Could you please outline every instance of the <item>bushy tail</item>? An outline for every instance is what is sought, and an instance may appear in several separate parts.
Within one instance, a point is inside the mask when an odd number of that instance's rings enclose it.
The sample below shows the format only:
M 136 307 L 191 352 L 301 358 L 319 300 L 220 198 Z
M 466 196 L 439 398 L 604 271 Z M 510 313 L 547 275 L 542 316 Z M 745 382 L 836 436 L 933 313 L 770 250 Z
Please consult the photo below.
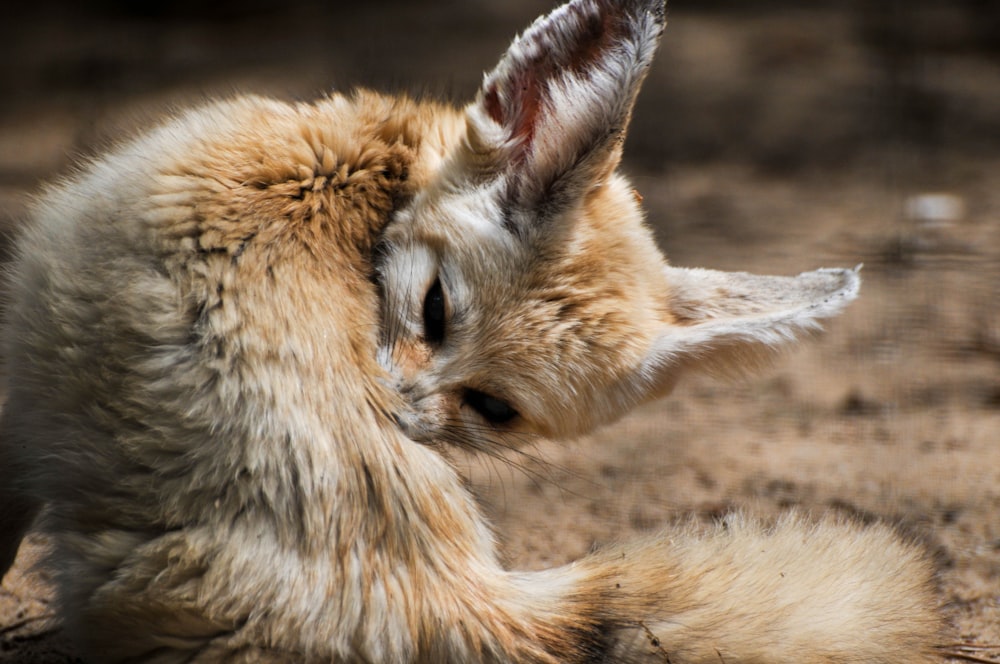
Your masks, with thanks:
M 860 664 L 917 663 L 941 660 L 934 650 L 943 634 L 932 565 L 922 546 L 902 540 L 892 528 L 879 524 L 868 526 L 832 519 L 815 523 L 791 514 L 770 527 L 740 515 L 732 515 L 708 533 L 691 528 L 649 540 L 603 551 L 568 567 L 541 573 L 582 575 L 572 597 L 594 606 L 577 606 L 584 624 L 604 626 L 603 643 L 595 644 L 602 653 L 596 661 L 690 664 L 756 663 L 765 664 Z

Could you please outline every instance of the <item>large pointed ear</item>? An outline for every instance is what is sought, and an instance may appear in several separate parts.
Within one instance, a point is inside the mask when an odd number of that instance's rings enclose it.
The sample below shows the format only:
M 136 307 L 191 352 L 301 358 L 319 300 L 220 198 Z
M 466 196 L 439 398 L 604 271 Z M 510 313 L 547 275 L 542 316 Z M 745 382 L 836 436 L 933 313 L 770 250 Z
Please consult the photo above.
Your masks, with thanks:
M 494 70 L 487 74 L 476 100 L 467 110 L 469 148 L 482 176 L 502 175 L 508 188 L 510 202 L 528 208 L 558 205 L 561 199 L 572 199 L 607 176 L 617 164 L 624 135 L 638 91 L 651 61 L 664 23 L 664 0 L 574 0 L 537 21 L 515 41 Z
M 694 368 L 733 373 L 758 366 L 801 336 L 819 329 L 822 320 L 836 315 L 857 296 L 860 285 L 859 267 L 854 269 L 820 269 L 793 277 L 761 276 L 744 273 L 731 273 L 700 269 L 666 267 L 666 277 L 670 288 L 669 307 L 675 321 L 663 329 L 645 360 L 639 374 L 651 396 L 669 390 L 685 369 Z

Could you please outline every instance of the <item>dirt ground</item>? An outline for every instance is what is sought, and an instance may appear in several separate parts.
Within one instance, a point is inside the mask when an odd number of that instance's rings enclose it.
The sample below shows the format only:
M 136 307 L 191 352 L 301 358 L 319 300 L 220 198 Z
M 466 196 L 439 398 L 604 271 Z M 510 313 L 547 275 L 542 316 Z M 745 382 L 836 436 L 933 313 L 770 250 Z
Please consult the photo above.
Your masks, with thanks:
M 566 444 L 541 441 L 506 461 L 463 458 L 460 462 L 492 520 L 511 566 L 537 568 L 570 560 L 599 545 L 694 517 L 709 519 L 735 507 L 770 516 L 792 507 L 892 521 L 923 539 L 940 560 L 943 609 L 954 625 L 956 642 L 1000 645 L 1000 11 L 986 2 L 671 2 L 665 40 L 636 112 L 625 165 L 642 195 L 661 244 L 676 265 L 787 274 L 824 266 L 864 265 L 862 297 L 820 337 L 789 353 L 763 374 L 732 381 L 692 375 L 669 397 L 584 440 Z M 550 2 L 373 2 L 364 8 L 303 4 L 275 9 L 260 1 L 218 6 L 207 16 L 197 3 L 119 3 L 108 0 L 80 7 L 23 7 L 0 30 L 0 224 L 13 230 L 38 184 L 68 170 L 75 159 L 148 124 L 170 108 L 243 89 L 299 99 L 358 84 L 466 99 L 516 31 L 550 6 Z M 47 579 L 28 570 L 43 542 L 31 539 L 0 590 L 0 662 L 78 662 L 50 615 Z M 988 661 L 1000 661 L 1000 647 L 967 651 Z

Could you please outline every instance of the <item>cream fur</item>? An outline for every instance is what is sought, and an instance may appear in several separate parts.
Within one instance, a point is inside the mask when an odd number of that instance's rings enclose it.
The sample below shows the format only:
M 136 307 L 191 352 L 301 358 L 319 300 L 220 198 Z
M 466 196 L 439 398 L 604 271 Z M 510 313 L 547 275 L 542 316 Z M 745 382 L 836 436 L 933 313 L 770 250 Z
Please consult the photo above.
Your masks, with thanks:
M 94 161 L 42 194 L 17 244 L 4 331 L 9 396 L 0 425 L 0 572 L 10 566 L 23 533 L 31 526 L 50 535 L 55 548 L 44 564 L 57 578 L 63 620 L 89 658 L 102 662 L 600 662 L 930 662 L 939 627 L 930 564 L 922 550 L 884 527 L 790 517 L 769 528 L 735 515 L 713 532 L 681 530 L 596 553 L 566 567 L 528 574 L 502 568 L 488 526 L 446 456 L 452 444 L 490 451 L 534 435 L 571 436 L 590 430 L 665 392 L 689 367 L 746 367 L 837 313 L 858 292 L 857 272 L 830 270 L 783 278 L 672 269 L 656 249 L 629 184 L 615 171 L 631 108 L 662 28 L 664 9 L 659 1 L 575 0 L 532 25 L 489 75 L 477 99 L 463 110 L 362 91 L 300 105 L 247 96 L 189 111 Z

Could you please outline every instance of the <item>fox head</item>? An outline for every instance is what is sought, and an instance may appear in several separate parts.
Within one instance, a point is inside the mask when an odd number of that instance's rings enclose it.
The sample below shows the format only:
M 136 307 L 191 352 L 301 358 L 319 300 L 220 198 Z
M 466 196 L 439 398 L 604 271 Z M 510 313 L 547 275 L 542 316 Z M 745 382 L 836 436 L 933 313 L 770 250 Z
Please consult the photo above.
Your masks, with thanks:
M 418 441 L 454 441 L 477 447 L 505 435 L 575 436 L 619 417 L 637 404 L 668 392 L 684 369 L 695 365 L 723 369 L 752 365 L 838 311 L 855 296 L 860 282 L 855 270 L 821 270 L 793 277 L 765 277 L 669 267 L 645 225 L 639 198 L 617 169 L 631 111 L 664 25 L 663 0 L 575 0 L 540 19 L 515 41 L 465 111 L 464 135 L 431 182 L 386 227 L 377 264 L 383 310 L 379 359 L 402 398 L 397 420 L 407 435 Z

